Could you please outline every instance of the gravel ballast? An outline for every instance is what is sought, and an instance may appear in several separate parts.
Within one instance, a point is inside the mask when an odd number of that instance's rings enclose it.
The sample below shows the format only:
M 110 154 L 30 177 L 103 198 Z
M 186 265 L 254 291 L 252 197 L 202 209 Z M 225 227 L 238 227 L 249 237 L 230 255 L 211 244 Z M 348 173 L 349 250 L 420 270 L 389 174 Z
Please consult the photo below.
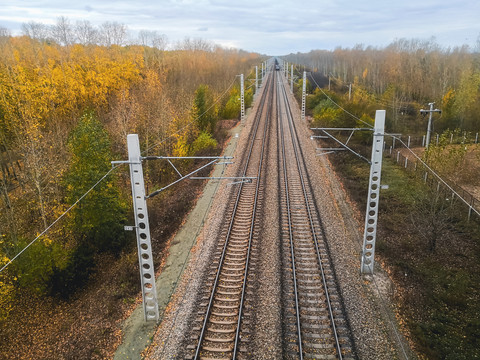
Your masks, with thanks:
M 377 275 L 367 277 L 360 275 L 360 256 L 363 226 L 354 218 L 357 211 L 351 204 L 327 158 L 315 156 L 316 144 L 310 140 L 311 133 L 306 123 L 300 120 L 300 110 L 292 95 L 290 100 L 313 186 L 315 197 L 325 230 L 328 245 L 353 339 L 356 352 L 359 359 L 401 359 L 414 357 L 396 332 L 395 320 L 386 294 L 392 285 L 377 264 Z M 174 278 L 166 281 L 175 281 L 176 289 L 167 306 L 162 321 L 156 331 L 151 345 L 144 355 L 148 359 L 170 359 L 183 357 L 182 349 L 189 341 L 188 336 L 199 298 L 204 275 L 207 271 L 212 253 L 216 247 L 222 221 L 233 186 L 225 181 L 215 185 L 216 192 L 206 222 L 189 254 L 189 261 L 178 284 Z M 253 330 L 249 347 L 253 359 L 279 359 L 282 353 L 280 288 L 279 269 L 281 260 L 278 246 L 272 241 L 262 241 L 259 245 L 260 258 L 257 267 L 255 280 L 258 291 Z M 232 142 L 224 154 L 238 158 L 248 142 L 248 136 L 258 103 L 255 105 L 242 128 L 239 139 L 235 151 Z M 275 184 L 266 184 L 264 213 L 278 219 L 278 194 Z M 262 224 L 262 237 L 266 239 L 280 238 L 278 223 L 265 220 Z M 267 178 L 271 178 L 277 169 L 272 160 L 266 167 Z M 225 176 L 234 176 L 238 163 L 227 168 Z M 174 241 L 185 242 L 196 231 L 192 228 L 184 237 Z M 182 251 L 188 252 L 191 246 L 183 246 Z M 157 282 L 157 288 L 160 293 L 163 285 Z M 276 145 L 276 139 L 271 139 L 272 143 Z

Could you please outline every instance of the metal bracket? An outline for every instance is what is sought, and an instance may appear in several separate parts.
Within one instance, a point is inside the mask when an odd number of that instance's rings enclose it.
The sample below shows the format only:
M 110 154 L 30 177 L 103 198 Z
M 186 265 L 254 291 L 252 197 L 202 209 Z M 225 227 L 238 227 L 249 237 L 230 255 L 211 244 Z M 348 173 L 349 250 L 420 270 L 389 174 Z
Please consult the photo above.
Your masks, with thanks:
M 147 196 L 145 196 L 146 199 L 151 198 L 157 195 L 161 192 L 172 186 L 177 183 L 187 178 L 191 178 L 192 175 L 209 166 L 213 164 L 216 164 L 219 159 L 228 160 L 234 158 L 230 156 L 216 157 L 212 156 L 200 157 L 193 156 L 189 157 L 173 157 L 159 156 L 157 157 L 152 157 L 144 158 L 149 160 L 158 159 L 167 159 L 168 161 L 173 167 L 180 176 L 180 178 L 164 187 L 155 191 Z M 174 166 L 169 159 L 213 159 L 213 160 L 191 172 L 188 174 L 183 176 Z
M 249 177 L 245 176 L 243 177 L 191 177 L 188 179 L 197 180 L 201 180 L 205 179 L 212 180 L 228 180 L 226 179 L 235 180 L 239 180 L 226 185 L 232 185 L 242 183 L 252 183 L 253 180 L 258 178 L 256 177 Z
M 360 154 L 356 152 L 347 145 L 355 130 L 356 131 L 373 131 L 373 129 L 369 128 L 309 128 L 312 130 L 318 130 L 323 131 L 326 135 L 326 137 L 318 136 L 311 136 L 312 140 L 314 138 L 329 138 L 333 140 L 354 154 L 368 163 L 371 164 L 371 162 L 363 156 Z M 346 143 L 344 143 L 336 138 L 334 136 L 327 132 L 328 131 L 352 131 Z M 326 154 L 321 154 L 324 155 Z

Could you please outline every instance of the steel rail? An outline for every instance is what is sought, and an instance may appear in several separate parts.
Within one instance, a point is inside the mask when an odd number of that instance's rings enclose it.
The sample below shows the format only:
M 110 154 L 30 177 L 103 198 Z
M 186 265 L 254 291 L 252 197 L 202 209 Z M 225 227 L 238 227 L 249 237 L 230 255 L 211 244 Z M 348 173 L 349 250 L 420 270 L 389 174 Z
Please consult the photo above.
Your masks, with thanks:
M 248 271 L 249 259 L 250 261 L 251 244 L 254 232 L 255 218 L 257 207 L 258 198 L 261 175 L 261 170 L 263 165 L 263 161 L 266 139 L 267 130 L 270 122 L 271 112 L 271 104 L 273 100 L 267 101 L 266 122 L 262 138 L 262 144 L 257 174 L 258 174 L 256 185 L 254 203 L 252 211 L 253 216 L 251 221 L 246 263 L 243 282 L 242 289 L 242 295 L 240 301 L 239 312 L 236 332 L 232 359 L 236 359 L 239 338 L 240 332 L 241 322 L 243 311 L 244 297 L 246 286 Z M 270 93 L 270 98 L 273 98 L 273 90 Z
M 331 321 L 332 331 L 335 339 L 335 343 L 339 359 L 343 359 L 334 317 L 324 270 L 320 253 L 313 217 L 311 210 L 311 205 L 307 194 L 306 185 L 306 181 L 304 177 L 300 159 L 300 157 L 304 164 L 304 159 L 298 144 L 299 143 L 298 136 L 287 94 L 282 82 L 280 87 L 285 103 L 289 127 L 292 139 L 292 143 L 295 155 L 295 158 L 299 174 L 307 212 L 315 246 L 317 257 L 322 279 L 329 315 Z
M 196 348 L 194 359 L 199 359 L 200 354 L 208 322 L 216 292 L 227 249 L 235 218 L 243 188 L 244 183 L 240 183 L 236 196 L 233 210 L 221 256 L 217 269 L 215 278 L 206 312 L 198 342 Z M 260 123 L 265 105 L 268 92 L 263 92 L 260 105 L 256 115 L 254 128 L 244 166 L 241 176 L 246 176 L 255 141 L 256 136 Z M 251 230 L 247 254 L 247 260 L 245 269 L 244 282 L 242 288 L 241 301 L 241 306 L 239 310 L 239 316 L 237 324 L 237 328 L 234 345 L 234 359 L 236 355 L 236 348 L 238 347 L 239 327 L 241 319 L 241 314 L 243 303 L 248 267 L 247 267 L 250 254 L 252 232 Z M 257 184 L 254 207 L 256 207 L 257 194 L 260 174 L 257 175 Z M 268 85 L 271 81 L 271 77 L 268 77 L 266 89 L 268 89 Z M 262 157 L 263 155 L 264 144 L 262 143 Z M 262 141 L 263 143 L 265 142 L 265 132 Z M 255 218 L 253 215 L 252 220 L 252 225 Z M 260 162 L 259 168 L 261 168 L 261 164 Z
M 285 195 L 286 199 L 287 211 L 289 234 L 289 239 L 291 252 L 292 266 L 292 272 L 294 288 L 295 304 L 297 327 L 298 344 L 299 350 L 300 359 L 303 360 L 302 338 L 301 331 L 301 323 L 299 306 L 298 289 L 297 285 L 294 247 L 293 236 L 293 231 L 291 218 L 290 203 L 289 194 L 288 179 L 285 149 L 285 142 L 283 126 L 282 121 L 280 121 L 281 111 L 280 98 L 277 94 L 277 115 L 279 118 L 279 125 L 281 136 L 280 136 L 282 148 L 282 155 L 283 173 L 285 185 Z

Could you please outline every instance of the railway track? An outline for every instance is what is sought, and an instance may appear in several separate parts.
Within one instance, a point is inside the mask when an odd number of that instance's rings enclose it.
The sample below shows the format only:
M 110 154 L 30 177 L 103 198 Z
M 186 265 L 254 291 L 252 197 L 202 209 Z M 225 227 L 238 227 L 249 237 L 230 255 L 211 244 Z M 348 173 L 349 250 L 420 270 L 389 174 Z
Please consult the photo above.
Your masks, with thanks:
M 241 340 L 242 320 L 246 306 L 246 290 L 250 264 L 258 232 L 256 228 L 258 205 L 262 196 L 263 188 L 261 184 L 262 170 L 267 139 L 266 135 L 271 114 L 274 94 L 273 79 L 274 75 L 270 75 L 267 80 L 266 85 L 254 123 L 249 147 L 243 162 L 243 169 L 238 176 L 257 178 L 249 183 L 239 183 L 232 208 L 227 212 L 228 225 L 224 233 L 224 242 L 219 245 L 217 252 L 218 261 L 213 264 L 209 279 L 212 280 L 212 285 L 204 299 L 203 309 L 198 312 L 202 318 L 201 325 L 197 327 L 198 335 L 192 335 L 197 342 L 188 358 L 195 359 L 236 359 L 241 349 Z
M 283 295 L 284 317 L 284 359 L 353 359 L 351 344 L 349 340 L 349 331 L 344 318 L 342 307 L 324 238 L 321 220 L 315 204 L 306 166 L 303 156 L 284 84 L 279 80 L 277 84 L 277 108 L 280 145 L 280 167 L 279 188 L 281 188 L 281 225 L 284 259 L 283 279 L 284 289 Z
M 255 331 L 265 331 L 258 323 L 251 324 L 262 317 L 255 313 L 258 307 L 257 268 L 258 258 L 273 256 L 259 253 L 260 244 L 273 243 L 282 259 L 278 269 L 282 290 L 278 295 L 282 308 L 279 312 L 283 334 L 279 346 L 284 359 L 351 359 L 355 358 L 333 270 L 331 266 L 321 221 L 314 197 L 282 77 L 276 71 L 271 71 L 268 76 L 250 132 L 248 147 L 244 154 L 238 176 L 256 178 L 250 183 L 239 183 L 232 194 L 219 240 L 204 281 L 204 288 L 190 334 L 190 340 L 184 357 L 188 359 L 247 359 L 256 352 L 249 340 L 256 335 Z M 264 194 L 268 183 L 273 183 L 278 183 L 279 217 L 270 218 L 264 206 Z M 279 236 L 272 238 L 262 236 L 262 222 L 279 222 Z M 265 173 L 267 160 L 278 164 L 267 183 Z M 276 136 L 277 147 L 270 145 L 269 139 Z M 260 219 L 262 215 L 268 219 Z

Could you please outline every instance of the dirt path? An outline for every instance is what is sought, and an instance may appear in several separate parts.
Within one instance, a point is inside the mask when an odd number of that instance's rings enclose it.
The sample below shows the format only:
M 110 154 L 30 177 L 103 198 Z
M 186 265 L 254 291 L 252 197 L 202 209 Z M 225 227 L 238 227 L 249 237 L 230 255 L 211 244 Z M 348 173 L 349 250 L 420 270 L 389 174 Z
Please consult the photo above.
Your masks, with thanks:
M 185 223 L 177 233 L 172 241 L 169 249 L 169 253 L 162 270 L 156 281 L 157 293 L 161 321 L 165 311 L 189 260 L 190 256 L 190 252 L 196 241 L 196 239 L 202 230 L 207 215 L 210 209 L 213 198 L 218 188 L 219 181 L 212 180 L 207 183 L 204 189 L 194 208 L 187 217 Z M 123 338 L 122 343 L 117 349 L 114 358 L 115 360 L 134 359 L 142 359 L 142 353 L 150 344 L 158 324 L 154 322 L 144 322 L 143 307 L 141 303 L 125 322 L 123 328 Z M 240 124 L 230 130 L 231 138 L 223 154 L 229 156 L 234 153 L 239 135 L 244 126 Z M 224 166 L 217 166 L 214 170 L 211 176 L 217 177 L 222 175 L 225 169 Z

